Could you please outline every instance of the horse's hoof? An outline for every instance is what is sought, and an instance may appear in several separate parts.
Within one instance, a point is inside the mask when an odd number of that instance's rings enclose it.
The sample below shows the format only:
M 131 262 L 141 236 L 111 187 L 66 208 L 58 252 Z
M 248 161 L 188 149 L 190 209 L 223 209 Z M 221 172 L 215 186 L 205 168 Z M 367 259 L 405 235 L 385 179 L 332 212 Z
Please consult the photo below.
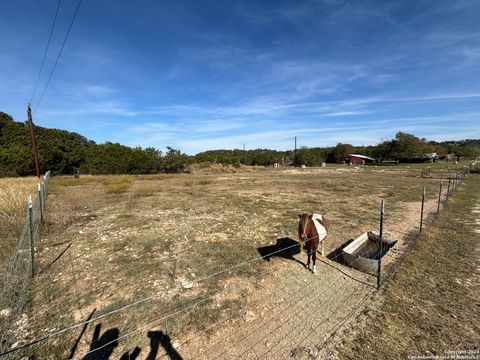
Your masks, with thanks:
M 313 266 L 312 273 L 316 273 L 316 268 L 314 267 Z

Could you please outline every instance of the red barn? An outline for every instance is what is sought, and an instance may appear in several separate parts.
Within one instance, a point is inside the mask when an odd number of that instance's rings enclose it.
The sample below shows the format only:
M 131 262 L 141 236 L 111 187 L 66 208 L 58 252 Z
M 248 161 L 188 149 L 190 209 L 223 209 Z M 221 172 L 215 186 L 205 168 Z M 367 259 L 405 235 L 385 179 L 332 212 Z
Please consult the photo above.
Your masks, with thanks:
M 345 158 L 345 163 L 355 165 L 362 165 L 375 163 L 376 161 L 375 159 L 367 156 L 355 154 L 348 154 Z

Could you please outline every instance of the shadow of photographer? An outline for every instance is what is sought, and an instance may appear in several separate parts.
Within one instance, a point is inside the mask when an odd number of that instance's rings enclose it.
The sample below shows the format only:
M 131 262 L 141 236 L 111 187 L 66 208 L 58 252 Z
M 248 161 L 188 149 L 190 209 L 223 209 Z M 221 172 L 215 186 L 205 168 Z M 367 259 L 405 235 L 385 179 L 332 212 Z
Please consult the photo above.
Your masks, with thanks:
M 119 340 L 120 332 L 118 328 L 111 328 L 102 333 L 102 324 L 97 324 L 95 327 L 89 349 L 85 356 L 81 359 L 86 360 L 109 360 L 119 344 Z M 156 359 L 161 346 L 164 352 L 167 357 L 173 360 L 184 360 L 178 352 L 173 346 L 170 336 L 166 335 L 161 331 L 150 331 L 146 334 L 150 340 L 150 347 L 149 352 L 144 359 L 148 360 L 152 360 Z M 142 350 L 140 347 L 136 346 L 130 353 L 130 350 L 121 355 L 120 360 L 134 360 L 138 358 Z M 70 358 L 73 358 L 80 339 L 78 339 L 71 352 Z M 82 331 L 81 337 L 85 331 Z

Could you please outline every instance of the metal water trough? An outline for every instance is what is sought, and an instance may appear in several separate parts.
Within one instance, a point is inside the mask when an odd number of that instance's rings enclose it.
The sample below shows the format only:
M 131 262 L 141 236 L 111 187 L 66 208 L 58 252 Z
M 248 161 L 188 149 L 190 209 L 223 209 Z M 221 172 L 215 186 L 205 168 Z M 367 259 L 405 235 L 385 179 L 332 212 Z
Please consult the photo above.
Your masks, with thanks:
M 380 236 L 373 232 L 365 232 L 343 249 L 343 257 L 345 262 L 354 268 L 363 272 L 370 273 L 376 273 L 378 268 L 378 262 L 395 244 L 398 241 L 384 237 L 380 243 Z

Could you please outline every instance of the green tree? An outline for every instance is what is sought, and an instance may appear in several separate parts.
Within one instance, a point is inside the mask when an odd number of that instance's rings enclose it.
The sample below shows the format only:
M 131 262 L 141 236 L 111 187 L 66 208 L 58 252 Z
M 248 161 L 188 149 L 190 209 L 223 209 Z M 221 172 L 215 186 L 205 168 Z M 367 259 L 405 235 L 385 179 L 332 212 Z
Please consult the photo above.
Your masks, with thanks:
M 6 177 L 27 176 L 33 173 L 32 157 L 32 153 L 30 148 L 17 144 L 12 144 L 6 147 L 0 147 L 0 177 Z
M 322 162 L 326 161 L 327 153 L 327 149 L 317 148 L 313 148 L 301 147 L 297 152 L 297 165 L 316 166 L 320 166 Z
M 390 156 L 397 160 L 404 159 L 415 159 L 422 158 L 426 155 L 433 152 L 434 148 L 425 139 L 421 139 L 411 134 L 400 132 L 398 132 L 395 137 L 395 140 L 392 141 L 391 147 L 391 151 Z
M 457 146 L 453 148 L 453 152 L 456 157 L 458 162 L 461 158 L 473 159 L 479 156 L 480 156 L 480 150 L 471 146 Z
M 348 154 L 353 152 L 354 148 L 353 146 L 349 144 L 337 143 L 337 145 L 329 151 L 327 157 L 327 161 L 336 163 L 340 163 L 344 161 L 345 158 Z
M 180 151 L 173 148 L 167 145 L 167 151 L 163 159 L 163 165 L 162 167 L 165 172 L 169 173 L 184 172 L 188 172 L 189 159 L 188 155 L 185 154 Z

